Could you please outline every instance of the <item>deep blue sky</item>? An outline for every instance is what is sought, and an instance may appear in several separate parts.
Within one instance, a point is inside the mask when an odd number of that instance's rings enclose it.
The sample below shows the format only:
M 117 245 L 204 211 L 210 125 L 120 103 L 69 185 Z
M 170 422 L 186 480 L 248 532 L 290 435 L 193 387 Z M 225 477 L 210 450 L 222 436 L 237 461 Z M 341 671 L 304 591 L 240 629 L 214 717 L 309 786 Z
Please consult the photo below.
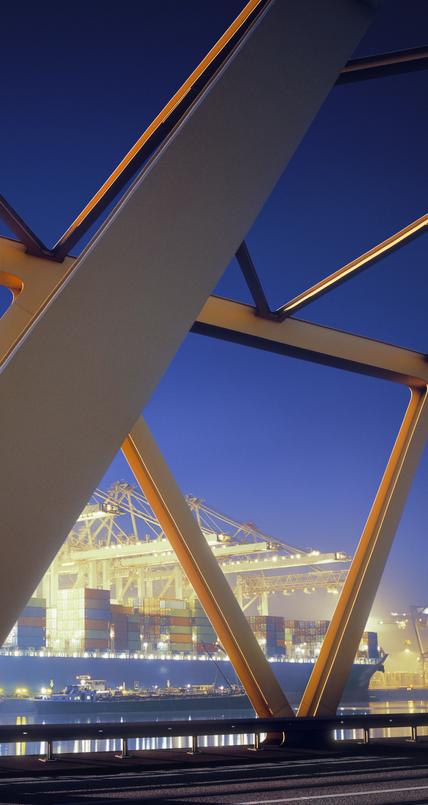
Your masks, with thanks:
M 292 543 L 324 549 L 353 551 L 366 518 L 408 399 L 407 390 L 386 383 L 189 335 L 146 409 L 147 418 L 182 488 L 235 517 L 256 522 L 262 529 Z M 76 2 L 72 5 L 22 2 L 2 10 L 1 88 L 0 169 L 1 191 L 44 240 L 53 243 L 142 131 L 243 6 L 241 0 L 160 0 L 111 4 Z M 247 241 L 272 305 L 276 306 L 427 211 L 427 72 L 334 88 L 251 232 Z M 300 317 L 425 351 L 428 344 L 426 259 L 428 243 L 423 237 L 305 310 Z M 427 596 L 426 499 L 428 455 L 426 451 L 403 518 L 382 585 L 380 605 L 390 608 L 423 602 Z M 428 44 L 428 10 L 425 0 L 388 0 L 355 55 L 361 55 Z M 229 266 L 217 292 L 247 301 L 247 292 L 235 264 Z M 131 477 L 123 460 L 118 456 L 101 483 L 104 487 L 117 478 Z

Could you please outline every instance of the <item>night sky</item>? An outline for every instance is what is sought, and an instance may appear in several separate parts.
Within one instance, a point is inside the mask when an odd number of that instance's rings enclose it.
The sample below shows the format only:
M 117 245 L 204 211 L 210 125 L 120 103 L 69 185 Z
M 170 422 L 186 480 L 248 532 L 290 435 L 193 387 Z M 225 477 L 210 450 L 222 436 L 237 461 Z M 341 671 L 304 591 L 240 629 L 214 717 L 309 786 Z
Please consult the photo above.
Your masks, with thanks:
M 145 411 L 147 418 L 183 491 L 205 499 L 209 505 L 238 519 L 255 522 L 263 531 L 302 547 L 353 552 L 368 513 L 409 397 L 406 388 L 189 334 Z M 45 241 L 52 245 L 160 109 L 241 9 L 243 0 L 169 0 L 111 3 L 77 1 L 73 5 L 21 2 L 2 8 L 0 167 L 0 191 Z M 427 185 L 428 71 L 334 88 L 246 240 L 272 306 L 278 305 L 427 212 Z M 428 351 L 427 239 L 423 236 L 298 314 L 300 318 L 396 343 L 423 352 Z M 394 544 L 377 603 L 377 611 L 428 602 L 426 571 L 428 565 L 426 500 L 428 457 L 426 450 Z M 428 45 L 428 9 L 425 0 L 387 0 L 355 56 Z M 235 261 L 228 268 L 216 292 L 244 301 L 251 301 Z M 105 488 L 117 478 L 133 479 L 124 460 L 119 455 L 100 484 Z

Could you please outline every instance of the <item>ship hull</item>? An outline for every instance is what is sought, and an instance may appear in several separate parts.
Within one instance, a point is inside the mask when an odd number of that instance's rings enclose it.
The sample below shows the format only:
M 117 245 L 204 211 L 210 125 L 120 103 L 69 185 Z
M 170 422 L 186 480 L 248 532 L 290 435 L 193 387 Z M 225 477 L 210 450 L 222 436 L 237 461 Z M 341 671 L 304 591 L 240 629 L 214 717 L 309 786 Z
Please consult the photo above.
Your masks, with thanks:
M 212 685 L 228 687 L 228 683 L 240 684 L 230 663 L 225 661 L 201 660 L 144 659 L 111 657 L 72 657 L 13 655 L 0 655 L 0 681 L 5 690 L 11 692 L 18 687 L 24 687 L 37 692 L 53 683 L 55 690 L 60 690 L 72 682 L 80 675 L 88 675 L 93 679 L 104 679 L 108 688 L 114 688 L 122 684 L 128 689 L 139 687 L 149 689 L 157 685 L 160 689 L 184 687 L 188 685 Z M 303 693 L 313 667 L 312 663 L 272 662 L 271 666 L 291 703 L 297 705 Z M 371 664 L 353 664 L 342 702 L 355 703 L 368 700 L 368 687 L 372 675 L 383 668 L 381 661 Z M 213 703 L 223 706 L 223 697 L 216 696 Z M 209 710 L 208 697 L 202 696 L 202 702 Z M 248 706 L 245 696 L 238 706 Z M 197 701 L 192 696 L 192 703 Z M 116 702 L 108 706 L 116 706 Z M 167 701 L 163 698 L 162 705 Z
M 128 714 L 143 719 L 145 715 L 151 718 L 160 713 L 164 715 L 172 714 L 184 717 L 198 712 L 239 713 L 246 715 L 255 715 L 246 695 L 242 694 L 229 694 L 225 693 L 217 695 L 169 695 L 141 697 L 139 700 L 122 698 L 100 701 L 61 701 L 46 699 L 5 699 L 0 702 L 0 715 L 18 712 L 22 715 L 30 715 L 49 716 L 53 715 L 82 716 L 93 714 L 111 716 L 117 715 L 124 716 Z

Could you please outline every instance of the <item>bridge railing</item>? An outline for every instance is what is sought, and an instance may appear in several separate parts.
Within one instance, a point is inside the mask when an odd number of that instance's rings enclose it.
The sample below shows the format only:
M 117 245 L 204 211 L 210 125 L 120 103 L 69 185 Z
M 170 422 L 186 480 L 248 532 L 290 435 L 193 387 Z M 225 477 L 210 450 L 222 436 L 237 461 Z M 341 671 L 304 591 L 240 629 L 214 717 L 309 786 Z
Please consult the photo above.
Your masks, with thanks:
M 412 714 L 352 715 L 312 718 L 247 718 L 212 720 L 140 722 L 129 723 L 117 722 L 74 724 L 46 724 L 0 725 L 0 744 L 45 743 L 47 748 L 45 760 L 53 760 L 55 755 L 54 744 L 61 741 L 90 740 L 99 741 L 121 739 L 121 757 L 129 756 L 128 741 L 133 739 L 154 738 L 187 738 L 191 740 L 191 751 L 198 752 L 198 739 L 210 736 L 220 736 L 245 735 L 253 739 L 248 745 L 257 749 L 261 749 L 261 735 L 283 736 L 284 744 L 296 742 L 310 744 L 312 740 L 323 739 L 340 740 L 344 732 L 363 731 L 365 744 L 369 742 L 373 730 L 409 729 L 409 740 L 416 741 L 418 737 L 418 728 L 428 727 L 428 713 L 410 713 Z

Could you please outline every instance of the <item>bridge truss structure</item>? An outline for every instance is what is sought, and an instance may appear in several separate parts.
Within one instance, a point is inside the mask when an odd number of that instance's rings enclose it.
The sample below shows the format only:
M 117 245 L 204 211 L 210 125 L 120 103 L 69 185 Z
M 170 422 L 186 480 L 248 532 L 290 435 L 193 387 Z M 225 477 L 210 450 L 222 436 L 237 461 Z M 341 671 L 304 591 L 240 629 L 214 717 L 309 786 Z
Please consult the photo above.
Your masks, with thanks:
M 188 331 L 258 349 L 380 378 L 409 387 L 410 401 L 321 650 L 298 711 L 298 716 L 325 715 L 336 712 L 428 433 L 428 364 L 425 355 L 300 320 L 295 315 L 306 305 L 427 230 L 427 214 L 276 309 L 271 311 L 244 238 L 334 83 L 359 80 L 426 65 L 426 53 L 395 54 L 346 63 L 370 23 L 377 4 L 363 0 L 327 0 L 322 3 L 250 0 L 232 25 L 162 111 L 54 247 L 48 249 L 4 199 L 0 211 L 18 241 L 0 241 L 0 281 L 13 293 L 14 303 L 0 321 L 0 396 L 2 523 L 7 539 L 0 571 L 0 639 L 5 637 L 120 446 L 199 600 L 204 607 L 259 717 L 295 715 L 260 649 L 223 572 L 140 413 Z M 235 253 L 255 303 L 248 306 L 209 295 Z M 97 220 L 99 230 L 77 259 L 67 256 Z M 139 371 L 135 367 L 135 343 L 139 344 Z M 111 214 L 104 215 L 113 199 L 119 199 Z M 26 503 L 16 510 L 16 491 Z

